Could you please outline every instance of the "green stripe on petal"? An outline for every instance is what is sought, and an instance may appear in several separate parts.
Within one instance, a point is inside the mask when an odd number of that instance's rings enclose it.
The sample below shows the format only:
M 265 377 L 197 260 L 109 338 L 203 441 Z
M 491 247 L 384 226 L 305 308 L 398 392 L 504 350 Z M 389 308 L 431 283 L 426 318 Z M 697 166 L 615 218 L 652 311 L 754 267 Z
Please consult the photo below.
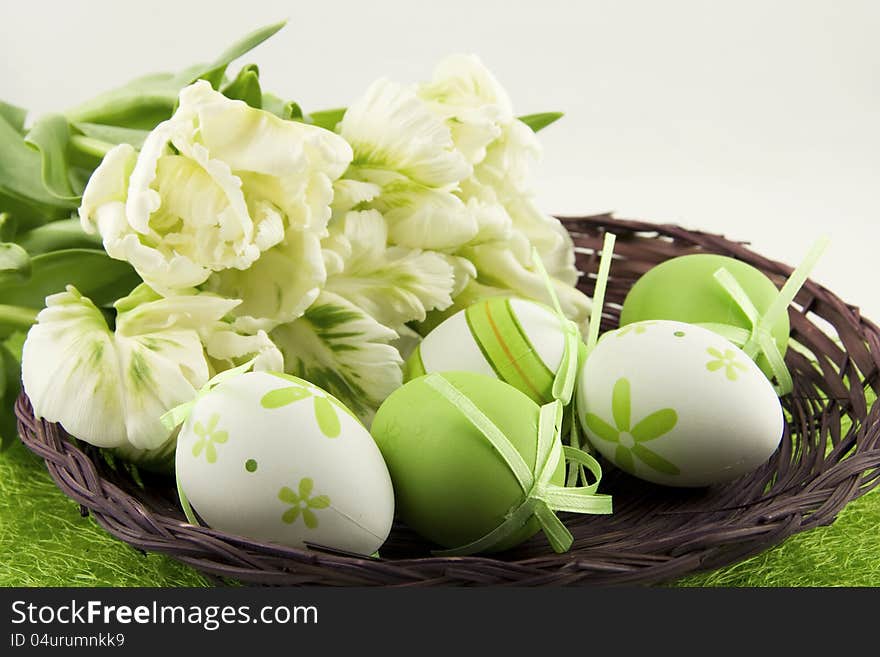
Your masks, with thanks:
M 325 289 L 335 293 L 361 308 L 380 323 L 396 329 L 411 321 L 424 321 L 428 311 L 450 307 L 455 281 L 455 273 L 449 261 L 442 254 L 395 246 L 388 247 L 388 229 L 385 219 L 378 211 L 371 210 L 362 212 L 349 212 L 334 227 L 330 238 L 324 240 L 325 257 L 330 251 L 338 256 L 341 263 L 341 271 L 331 271 Z
M 394 331 L 378 323 L 364 311 L 340 296 L 325 290 L 299 320 L 276 328 L 270 336 L 283 353 L 286 371 L 314 384 L 334 396 L 347 406 L 368 426 L 378 405 L 402 383 L 402 360 L 398 351 L 388 343 L 398 337 Z

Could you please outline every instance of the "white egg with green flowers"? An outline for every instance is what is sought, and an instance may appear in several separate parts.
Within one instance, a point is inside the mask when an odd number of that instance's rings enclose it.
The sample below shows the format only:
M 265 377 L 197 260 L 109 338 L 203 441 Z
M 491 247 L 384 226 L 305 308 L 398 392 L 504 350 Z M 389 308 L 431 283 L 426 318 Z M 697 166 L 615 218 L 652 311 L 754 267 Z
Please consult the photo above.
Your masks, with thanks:
M 705 328 L 681 322 L 661 320 L 633 323 L 604 335 L 587 358 L 579 376 L 577 390 L 577 415 L 590 444 L 616 466 L 641 479 L 669 486 L 697 487 L 726 482 L 748 473 L 766 462 L 779 446 L 784 426 L 782 407 L 774 388 L 756 364 L 730 341 Z
M 220 383 L 196 402 L 178 437 L 176 463 L 179 489 L 199 519 L 209 527 L 253 539 L 300 547 L 310 543 L 368 555 L 374 553 L 389 535 L 394 512 L 394 496 L 386 464 L 370 434 L 345 406 L 317 386 L 291 375 L 252 371 Z

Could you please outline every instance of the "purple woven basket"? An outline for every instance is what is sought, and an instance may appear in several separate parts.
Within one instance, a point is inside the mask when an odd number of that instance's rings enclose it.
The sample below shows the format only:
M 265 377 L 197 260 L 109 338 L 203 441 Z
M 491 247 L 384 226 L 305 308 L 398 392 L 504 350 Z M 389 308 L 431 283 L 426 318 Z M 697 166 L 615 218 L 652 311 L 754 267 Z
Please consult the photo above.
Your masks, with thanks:
M 782 399 L 789 420 L 780 448 L 764 466 L 730 484 L 700 489 L 672 489 L 641 482 L 606 464 L 602 490 L 615 496 L 612 516 L 561 516 L 575 538 L 571 551 L 555 555 L 541 534 L 511 551 L 492 557 L 432 558 L 429 546 L 402 524 L 396 524 L 379 560 L 320 549 L 298 549 L 263 543 L 188 524 L 180 510 L 173 479 L 136 471 L 127 464 L 106 459 L 101 450 L 71 440 L 60 426 L 35 419 L 28 399 L 22 394 L 16 405 L 21 440 L 43 459 L 58 487 L 112 535 L 139 549 L 166 554 L 224 582 L 232 580 L 251 584 L 364 586 L 656 584 L 699 571 L 719 568 L 766 550 L 798 532 L 831 523 L 846 504 L 880 483 L 880 404 L 868 407 L 869 389 L 880 390 L 880 329 L 828 290 L 809 280 L 789 309 L 793 338 L 815 355 L 815 361 L 792 349 L 785 356 L 794 381 L 793 393 Z M 780 287 L 793 268 L 766 258 L 724 237 L 667 225 L 615 219 L 608 215 L 562 219 L 576 246 L 578 268 L 585 273 L 578 287 L 592 296 L 600 249 L 606 231 L 618 236 L 602 320 L 603 331 L 617 327 L 620 305 L 634 282 L 656 264 L 676 256 L 699 252 L 724 254 L 758 267 Z M 825 333 L 829 324 L 836 332 L 836 339 Z

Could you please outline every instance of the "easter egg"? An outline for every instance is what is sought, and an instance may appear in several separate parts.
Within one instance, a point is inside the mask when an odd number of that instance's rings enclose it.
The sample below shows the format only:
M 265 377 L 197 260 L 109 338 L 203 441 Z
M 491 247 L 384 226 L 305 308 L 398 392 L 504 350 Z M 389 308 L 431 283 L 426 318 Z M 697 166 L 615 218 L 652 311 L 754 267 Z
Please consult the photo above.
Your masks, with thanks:
M 552 388 L 554 377 L 561 364 L 565 347 L 565 338 L 560 319 L 550 308 L 533 301 L 509 297 L 490 297 L 473 304 L 446 319 L 429 333 L 407 359 L 405 367 L 405 380 L 409 381 L 427 373 L 453 371 L 467 371 L 499 379 L 513 386 L 538 403 L 546 403 L 552 400 Z
M 732 343 L 708 329 L 680 322 L 660 320 L 633 323 L 603 336 L 585 362 L 578 379 L 577 415 L 591 445 L 611 462 L 628 473 L 651 482 L 673 486 L 696 487 L 726 482 L 762 466 L 778 447 L 784 428 L 782 408 L 772 385 L 751 359 Z
M 197 400 L 179 435 L 176 452 L 177 483 L 194 511 L 209 527 L 258 540 L 264 540 L 297 547 L 307 542 L 363 554 L 373 554 L 389 535 L 394 511 L 394 496 L 388 471 L 379 451 L 368 431 L 342 404 L 321 389 L 301 379 L 285 374 L 250 372 L 221 383 Z
M 712 254 L 693 254 L 673 258 L 654 267 L 637 280 L 625 298 L 620 317 L 620 326 L 647 320 L 672 320 L 695 324 L 704 323 L 725 324 L 748 330 L 752 328 L 751 322 L 734 300 L 714 277 L 715 272 L 723 266 L 741 286 L 759 313 L 765 313 L 779 292 L 771 280 L 755 267 L 733 258 Z M 788 314 L 782 313 L 769 329 L 780 353 L 784 356 L 788 343 L 790 330 Z M 757 364 L 768 377 L 772 377 L 772 371 L 765 357 L 759 354 Z
M 429 384 L 430 377 L 422 377 L 408 382 L 389 396 L 377 411 L 371 430 L 389 468 L 397 500 L 398 513 L 402 521 L 423 537 L 443 547 L 452 548 L 475 541 L 501 525 L 508 513 L 524 499 L 524 493 L 513 473 L 499 454 L 462 412 Z M 529 468 L 535 468 L 540 407 L 523 393 L 498 379 L 468 372 L 449 372 L 438 374 L 474 405 L 501 430 Z M 511 547 L 534 535 L 540 527 L 533 517 L 506 539 L 486 551 L 497 552 Z M 560 459 L 550 481 L 558 486 L 564 484 L 564 459 Z M 558 438 L 552 448 L 559 456 L 562 448 Z

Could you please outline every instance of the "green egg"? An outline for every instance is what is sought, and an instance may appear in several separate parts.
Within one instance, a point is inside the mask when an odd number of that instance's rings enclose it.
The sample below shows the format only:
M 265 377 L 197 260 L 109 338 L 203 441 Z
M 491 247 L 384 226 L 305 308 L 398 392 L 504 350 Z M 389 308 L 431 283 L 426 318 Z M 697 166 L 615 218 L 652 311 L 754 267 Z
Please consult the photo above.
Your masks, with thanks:
M 763 273 L 749 264 L 729 257 L 712 254 L 692 254 L 671 259 L 652 268 L 635 283 L 626 297 L 621 311 L 620 326 L 650 320 L 671 320 L 694 324 L 707 323 L 724 324 L 748 330 L 752 328 L 750 321 L 734 300 L 714 277 L 715 272 L 723 266 L 741 286 L 759 313 L 765 313 L 779 293 L 773 282 Z M 790 330 L 788 315 L 783 312 L 770 331 L 780 353 L 784 356 L 788 345 Z M 755 362 L 769 379 L 774 375 L 764 355 L 759 355 Z
M 525 494 L 504 460 L 465 415 L 427 382 L 428 376 L 410 381 L 390 395 L 378 410 L 371 431 L 391 474 L 400 519 L 424 538 L 445 548 L 455 548 L 478 539 L 501 525 L 507 515 L 525 499 Z M 540 407 L 526 395 L 510 385 L 488 376 L 466 372 L 448 372 L 439 374 L 471 402 L 500 429 L 530 468 L 535 466 Z M 522 528 L 487 551 L 498 552 L 517 545 L 539 531 L 540 524 L 532 516 Z M 564 482 L 564 460 L 561 456 L 550 482 L 562 486 Z M 562 450 L 558 439 L 553 449 Z

